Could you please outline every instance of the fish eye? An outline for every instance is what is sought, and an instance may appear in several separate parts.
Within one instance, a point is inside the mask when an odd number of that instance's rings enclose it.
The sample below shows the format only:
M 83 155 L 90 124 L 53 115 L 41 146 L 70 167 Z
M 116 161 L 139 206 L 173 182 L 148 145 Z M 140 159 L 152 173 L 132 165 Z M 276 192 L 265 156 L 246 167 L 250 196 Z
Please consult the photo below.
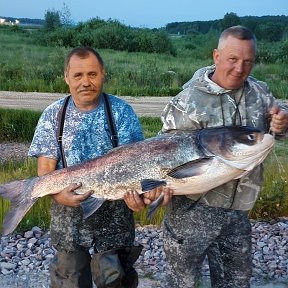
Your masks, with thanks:
M 255 141 L 256 138 L 254 134 L 248 134 L 247 137 L 249 141 Z

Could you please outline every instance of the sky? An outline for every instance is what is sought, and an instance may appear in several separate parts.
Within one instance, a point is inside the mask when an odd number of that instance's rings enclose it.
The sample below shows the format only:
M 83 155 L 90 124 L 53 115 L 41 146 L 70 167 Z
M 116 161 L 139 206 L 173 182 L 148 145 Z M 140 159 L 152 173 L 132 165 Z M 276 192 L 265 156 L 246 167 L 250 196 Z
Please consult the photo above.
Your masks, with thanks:
M 226 13 L 235 13 L 239 16 L 252 16 L 283 15 L 288 16 L 288 0 L 196 0 L 106 0 L 47 0 L 0 0 L 0 16 L 5 17 L 44 19 L 45 11 L 52 10 L 63 12 L 64 3 L 69 9 L 72 19 L 75 23 L 88 21 L 89 19 L 98 17 L 104 20 L 112 19 L 117 20 L 128 26 L 147 28 L 156 28 L 165 27 L 165 25 L 172 22 L 195 21 L 202 21 L 222 19 Z

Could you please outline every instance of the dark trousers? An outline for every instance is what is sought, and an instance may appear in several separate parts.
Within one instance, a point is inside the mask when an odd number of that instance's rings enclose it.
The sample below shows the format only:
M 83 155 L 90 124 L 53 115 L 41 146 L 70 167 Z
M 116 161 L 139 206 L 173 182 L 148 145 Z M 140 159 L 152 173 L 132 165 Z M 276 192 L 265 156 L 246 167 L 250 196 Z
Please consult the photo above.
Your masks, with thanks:
M 133 266 L 140 254 L 143 246 L 132 246 L 134 247 L 129 247 L 114 249 L 94 254 L 91 259 L 91 257 L 88 251 L 82 250 L 75 252 L 58 251 L 50 265 L 50 288 L 92 288 L 94 282 L 97 288 L 136 288 L 138 285 L 138 275 Z
M 251 236 L 251 226 L 246 212 L 206 206 L 199 203 L 190 210 L 188 205 L 190 200 L 185 197 L 182 202 L 180 198 L 173 202 L 173 209 L 168 211 L 164 224 L 164 248 L 166 255 L 166 280 L 165 287 L 174 288 L 193 288 L 198 286 L 202 264 L 205 257 L 207 255 L 209 263 L 211 282 L 212 288 L 248 288 L 252 271 Z
M 55 256 L 50 265 L 50 288 L 92 288 L 92 278 L 90 265 L 91 257 L 88 251 L 67 252 L 59 251 Z

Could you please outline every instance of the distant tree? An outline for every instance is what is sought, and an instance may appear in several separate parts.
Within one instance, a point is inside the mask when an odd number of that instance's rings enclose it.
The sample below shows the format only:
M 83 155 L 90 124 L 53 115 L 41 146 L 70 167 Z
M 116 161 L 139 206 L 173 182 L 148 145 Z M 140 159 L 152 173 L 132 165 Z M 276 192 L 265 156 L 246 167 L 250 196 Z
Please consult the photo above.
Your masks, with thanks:
M 282 38 L 284 31 L 285 27 L 282 23 L 278 22 L 268 22 L 266 23 L 265 23 L 258 25 L 255 31 L 256 37 L 260 40 L 265 40 L 271 42 L 276 41 L 280 41 Z
M 54 9 L 50 10 L 47 10 L 44 16 L 44 28 L 49 31 L 53 31 L 62 26 L 61 25 L 60 15 L 59 11 L 55 11 Z
M 223 30 L 232 26 L 239 25 L 241 24 L 241 20 L 240 17 L 238 17 L 236 13 L 232 12 L 230 13 L 226 13 L 220 23 L 221 30 Z
M 68 27 L 73 25 L 73 21 L 71 17 L 71 13 L 69 7 L 65 4 L 67 3 L 63 2 L 63 7 L 60 13 L 61 23 L 63 26 Z

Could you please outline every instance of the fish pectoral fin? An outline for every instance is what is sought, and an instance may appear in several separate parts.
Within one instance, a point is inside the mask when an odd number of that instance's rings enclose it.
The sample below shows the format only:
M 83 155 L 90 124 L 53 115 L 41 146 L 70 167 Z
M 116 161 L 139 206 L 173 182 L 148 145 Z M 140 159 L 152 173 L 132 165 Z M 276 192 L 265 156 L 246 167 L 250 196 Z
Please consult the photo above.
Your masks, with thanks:
M 98 210 L 105 201 L 106 200 L 102 198 L 98 198 L 90 196 L 88 198 L 81 202 L 80 206 L 82 207 L 83 211 L 83 218 L 85 219 L 92 215 L 94 212 Z
M 151 220 L 157 210 L 161 205 L 163 201 L 164 197 L 164 193 L 162 192 L 157 199 L 152 202 L 149 206 L 147 214 L 147 218 L 150 220 Z
M 148 179 L 143 179 L 140 181 L 141 185 L 142 191 L 145 192 L 152 190 L 157 187 L 162 186 L 167 184 L 165 180 Z
M 167 175 L 176 179 L 180 179 L 185 178 L 196 176 L 201 174 L 209 167 L 212 162 L 213 157 L 205 157 L 207 158 L 203 158 L 191 161 L 179 166 L 172 169 Z

